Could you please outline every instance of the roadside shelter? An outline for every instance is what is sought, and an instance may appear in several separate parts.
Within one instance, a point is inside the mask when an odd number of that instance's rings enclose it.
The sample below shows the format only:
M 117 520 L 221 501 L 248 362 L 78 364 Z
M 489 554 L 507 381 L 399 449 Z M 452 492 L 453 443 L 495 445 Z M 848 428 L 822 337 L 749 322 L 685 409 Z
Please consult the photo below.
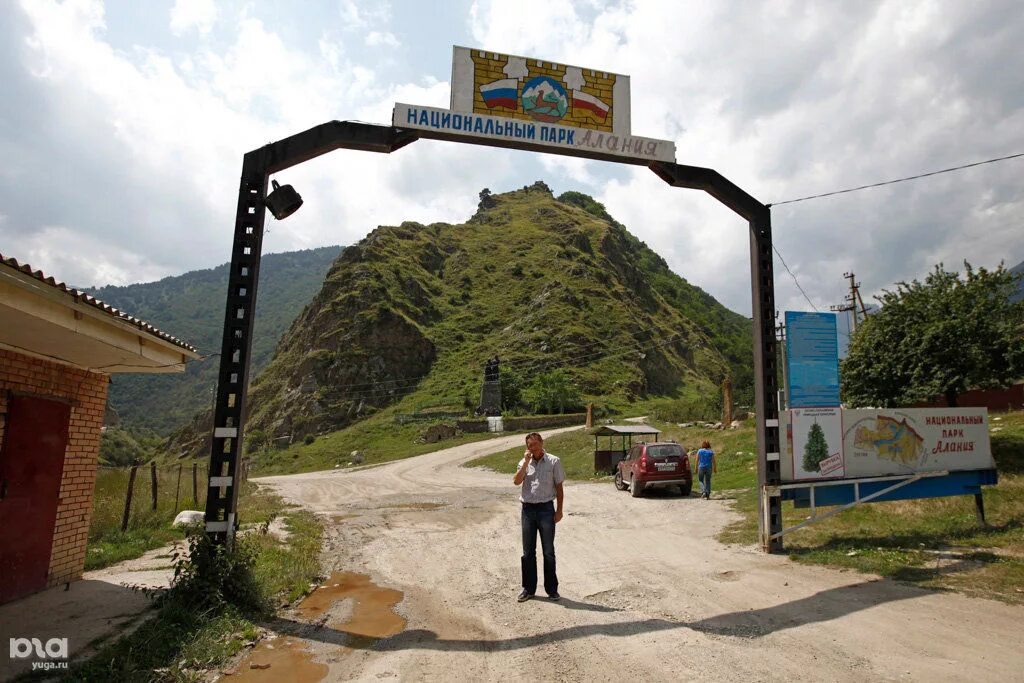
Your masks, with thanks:
M 196 349 L 144 322 L 0 253 L 0 604 L 82 577 L 92 507 L 95 478 L 110 375 L 114 373 L 183 372 L 186 363 L 199 357 Z
M 606 425 L 592 429 L 590 433 L 595 437 L 594 464 L 594 473 L 614 473 L 618 463 L 623 460 L 632 445 L 634 437 L 642 442 L 647 440 L 656 441 L 660 431 L 648 425 Z M 606 448 L 600 449 L 602 437 L 605 439 L 604 444 Z

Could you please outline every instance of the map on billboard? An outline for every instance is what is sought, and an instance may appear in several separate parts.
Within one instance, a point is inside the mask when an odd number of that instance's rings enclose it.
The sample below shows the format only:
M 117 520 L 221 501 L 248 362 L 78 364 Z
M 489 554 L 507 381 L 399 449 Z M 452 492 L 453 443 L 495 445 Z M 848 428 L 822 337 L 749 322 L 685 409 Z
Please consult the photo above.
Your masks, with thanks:
M 881 410 L 871 409 L 844 410 L 844 429 L 848 468 L 859 476 L 870 476 L 880 471 L 890 474 L 927 471 L 983 469 L 995 467 L 991 452 L 987 412 L 985 408 L 929 408 Z
M 812 313 L 787 311 L 785 315 L 786 333 L 786 358 L 790 408 L 840 406 L 840 391 L 838 361 L 838 348 L 835 313 Z
M 908 421 L 907 416 L 897 419 L 880 413 L 873 420 L 869 418 L 857 424 L 853 430 L 854 449 L 873 452 L 877 457 L 905 465 L 917 466 L 924 455 L 924 439 Z
M 990 441 L 987 410 L 982 408 L 861 409 L 808 408 L 780 412 L 780 426 L 786 435 L 780 457 L 784 481 L 795 481 L 820 478 L 867 478 L 923 472 L 982 470 L 995 468 Z

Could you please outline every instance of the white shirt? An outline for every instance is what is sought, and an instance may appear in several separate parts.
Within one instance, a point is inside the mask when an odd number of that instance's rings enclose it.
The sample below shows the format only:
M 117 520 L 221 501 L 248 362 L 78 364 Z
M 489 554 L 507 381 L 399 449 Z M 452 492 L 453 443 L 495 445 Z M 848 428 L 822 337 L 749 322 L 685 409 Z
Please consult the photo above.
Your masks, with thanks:
M 521 489 L 520 501 L 526 503 L 545 503 L 553 500 L 556 496 L 555 486 L 562 483 L 565 478 L 564 471 L 559 458 L 546 452 L 539 460 L 535 460 L 532 456 L 528 456 L 530 461 Z M 521 469 L 523 463 L 522 459 L 518 465 Z

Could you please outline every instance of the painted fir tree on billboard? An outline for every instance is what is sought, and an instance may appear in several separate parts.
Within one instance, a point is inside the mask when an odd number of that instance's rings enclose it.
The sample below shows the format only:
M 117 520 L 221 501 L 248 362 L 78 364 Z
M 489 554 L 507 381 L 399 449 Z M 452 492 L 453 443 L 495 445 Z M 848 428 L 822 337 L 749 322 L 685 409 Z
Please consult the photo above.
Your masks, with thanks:
M 803 470 L 808 473 L 820 471 L 820 463 L 829 457 L 828 446 L 824 433 L 820 425 L 815 422 L 811 427 L 808 434 L 808 439 L 804 449 L 803 464 Z

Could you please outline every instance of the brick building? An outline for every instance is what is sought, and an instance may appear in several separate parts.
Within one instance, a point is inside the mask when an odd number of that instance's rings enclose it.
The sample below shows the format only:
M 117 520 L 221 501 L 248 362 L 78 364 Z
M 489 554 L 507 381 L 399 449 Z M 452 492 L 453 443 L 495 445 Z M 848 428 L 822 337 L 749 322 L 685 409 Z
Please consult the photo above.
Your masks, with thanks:
M 187 361 L 198 358 L 195 348 L 160 331 L 150 325 L 0 254 L 0 604 L 82 577 L 102 428 L 110 374 L 122 372 L 182 372 Z

